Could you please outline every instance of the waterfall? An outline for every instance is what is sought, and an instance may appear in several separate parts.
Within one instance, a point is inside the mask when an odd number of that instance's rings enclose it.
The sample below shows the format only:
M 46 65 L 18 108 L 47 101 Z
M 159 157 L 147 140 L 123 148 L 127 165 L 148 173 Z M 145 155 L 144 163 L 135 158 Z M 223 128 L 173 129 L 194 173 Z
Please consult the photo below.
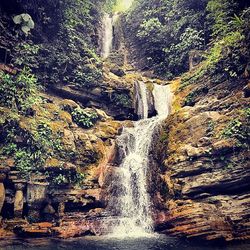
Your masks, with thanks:
M 171 106 L 172 102 L 171 103 L 172 97 L 172 95 L 169 86 L 163 86 L 155 84 L 154 87 L 153 91 L 154 101 L 155 110 L 156 110 L 159 117 L 163 117 L 164 118 L 168 116 L 171 110 Z M 165 101 L 168 100 L 167 102 Z
M 150 234 L 153 230 L 153 221 L 151 215 L 151 207 L 149 194 L 147 188 L 147 180 L 149 164 L 149 157 L 148 157 L 154 131 L 159 126 L 163 119 L 167 117 L 170 111 L 171 101 L 171 95 L 169 86 L 154 85 L 154 89 L 153 93 L 155 106 L 158 115 L 152 118 L 148 118 L 148 107 L 147 88 L 143 82 L 140 82 L 135 85 L 138 111 L 137 112 L 142 120 L 134 122 L 133 127 L 126 127 L 116 141 L 119 149 L 119 155 L 122 156 L 122 160 L 121 164 L 117 169 L 114 188 L 115 190 L 110 202 L 110 207 L 113 207 L 118 215 L 118 221 L 113 230 L 113 236 L 122 237 L 139 237 Z
M 113 27 L 112 20 L 113 18 L 109 16 L 111 15 L 105 14 L 103 20 L 103 31 L 102 46 L 101 55 L 104 59 L 108 57 L 112 49 L 113 35 Z
M 103 20 L 102 28 L 102 32 L 103 36 L 102 37 L 102 41 L 101 56 L 105 59 L 109 56 L 112 49 L 113 39 L 113 25 L 114 23 L 117 19 L 117 15 L 114 15 L 113 17 L 107 14 L 105 14 Z
M 147 94 L 147 90 L 146 85 L 142 82 L 136 82 L 135 87 L 135 94 L 137 105 L 137 112 L 138 116 L 140 119 L 144 119 L 148 118 L 148 109 Z

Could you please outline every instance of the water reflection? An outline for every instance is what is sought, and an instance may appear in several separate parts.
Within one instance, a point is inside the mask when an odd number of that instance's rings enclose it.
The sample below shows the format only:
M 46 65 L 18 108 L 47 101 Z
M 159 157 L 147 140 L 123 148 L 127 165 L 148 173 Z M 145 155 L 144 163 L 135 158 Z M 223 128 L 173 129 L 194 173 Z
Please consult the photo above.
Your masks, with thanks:
M 44 239 L 24 240 L 17 240 L 10 242 L 0 242 L 0 250 L 67 250 L 132 250 L 250 250 L 250 243 L 238 244 L 233 244 L 225 246 L 208 245 L 193 243 L 186 241 L 182 241 L 164 236 L 160 236 L 158 237 L 149 238 L 117 239 L 113 239 L 102 237 L 89 237 L 76 239 L 66 240 L 51 239 L 49 240 Z

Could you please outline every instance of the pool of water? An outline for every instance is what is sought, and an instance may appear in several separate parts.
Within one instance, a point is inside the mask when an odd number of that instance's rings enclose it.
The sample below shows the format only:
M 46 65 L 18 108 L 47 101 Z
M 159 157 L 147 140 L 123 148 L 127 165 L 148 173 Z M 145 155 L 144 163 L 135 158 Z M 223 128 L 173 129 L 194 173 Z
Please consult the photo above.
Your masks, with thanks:
M 66 240 L 52 239 L 44 239 L 22 240 L 17 240 L 10 242 L 0 241 L 0 250 L 67 250 L 132 250 L 250 250 L 250 243 L 219 245 L 218 244 L 210 245 L 202 243 L 196 243 L 187 241 L 179 240 L 172 238 L 164 236 L 155 236 L 157 237 L 143 238 L 130 238 L 120 239 L 116 238 L 94 237 L 89 237 Z

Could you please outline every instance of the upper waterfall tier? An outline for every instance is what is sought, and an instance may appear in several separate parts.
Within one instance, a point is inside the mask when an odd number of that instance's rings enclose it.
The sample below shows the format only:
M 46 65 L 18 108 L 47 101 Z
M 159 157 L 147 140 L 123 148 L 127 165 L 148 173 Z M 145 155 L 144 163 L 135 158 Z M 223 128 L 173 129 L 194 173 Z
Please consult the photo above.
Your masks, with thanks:
M 104 59 L 108 57 L 112 49 L 113 35 L 113 17 L 107 14 L 105 14 L 103 19 L 102 32 L 103 35 L 102 40 L 102 44 L 101 55 Z
M 114 34 L 114 26 L 117 21 L 119 17 L 119 15 L 117 14 L 111 15 L 105 14 L 103 18 L 102 25 L 102 36 L 101 51 L 101 55 L 104 59 L 108 58 L 113 48 Z
M 170 89 L 170 88 L 167 84 L 166 86 L 155 84 L 153 86 L 153 90 L 151 94 L 149 90 L 148 90 L 146 85 L 142 82 L 139 82 L 135 83 L 135 90 L 134 88 L 135 94 L 136 112 L 137 114 L 139 119 L 145 119 L 149 117 L 149 113 L 150 107 L 148 107 L 153 105 L 157 115 L 158 116 L 162 118 L 167 117 L 171 111 L 171 105 L 172 95 Z M 150 98 L 150 93 L 152 96 L 154 98 Z M 149 103 L 152 102 L 154 103 Z

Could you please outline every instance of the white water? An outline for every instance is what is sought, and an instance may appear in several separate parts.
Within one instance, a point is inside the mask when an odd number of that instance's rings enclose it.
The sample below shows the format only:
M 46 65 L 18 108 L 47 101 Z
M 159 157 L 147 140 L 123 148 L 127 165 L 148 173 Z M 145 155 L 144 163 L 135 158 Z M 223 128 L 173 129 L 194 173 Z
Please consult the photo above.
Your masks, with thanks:
M 113 18 L 109 16 L 111 15 L 105 14 L 103 20 L 103 25 L 102 30 L 103 28 L 102 46 L 101 55 L 104 59 L 108 57 L 112 49 L 113 37 L 113 27 L 112 20 Z
M 101 56 L 105 59 L 108 58 L 112 50 L 113 44 L 113 35 L 114 37 L 113 31 L 113 27 L 119 16 L 118 14 L 115 14 L 112 16 L 105 14 L 103 19 L 102 30 L 103 33 L 102 40 Z
M 172 99 L 172 94 L 169 86 L 163 86 L 155 84 L 154 87 L 153 91 L 154 101 L 155 110 L 156 110 L 159 117 L 163 117 L 164 118 L 168 116 L 171 111 Z M 167 99 L 167 103 L 166 101 Z
M 138 82 L 137 81 L 135 90 L 136 92 L 136 97 L 138 105 L 137 110 L 138 108 L 137 113 L 140 119 L 144 119 L 148 118 L 148 109 L 147 94 L 147 90 L 146 85 L 142 82 Z
M 123 158 L 122 164 L 119 167 L 118 173 L 115 181 L 118 182 L 117 187 L 117 195 L 116 200 L 112 202 L 112 207 L 114 205 L 119 214 L 117 225 L 113 229 L 112 237 L 141 237 L 151 235 L 153 230 L 153 221 L 151 215 L 151 207 L 149 194 L 147 188 L 147 181 L 149 157 L 148 157 L 154 131 L 159 126 L 163 119 L 167 117 L 170 111 L 171 101 L 171 95 L 169 86 L 165 86 L 155 85 L 153 93 L 154 96 L 155 108 L 158 114 L 156 117 L 148 119 L 148 105 L 147 90 L 145 85 L 143 82 L 139 82 L 136 86 L 136 96 L 138 104 L 138 113 L 141 118 L 142 119 L 134 123 L 134 127 L 124 128 L 123 133 L 118 137 L 117 142 L 118 147 Z

